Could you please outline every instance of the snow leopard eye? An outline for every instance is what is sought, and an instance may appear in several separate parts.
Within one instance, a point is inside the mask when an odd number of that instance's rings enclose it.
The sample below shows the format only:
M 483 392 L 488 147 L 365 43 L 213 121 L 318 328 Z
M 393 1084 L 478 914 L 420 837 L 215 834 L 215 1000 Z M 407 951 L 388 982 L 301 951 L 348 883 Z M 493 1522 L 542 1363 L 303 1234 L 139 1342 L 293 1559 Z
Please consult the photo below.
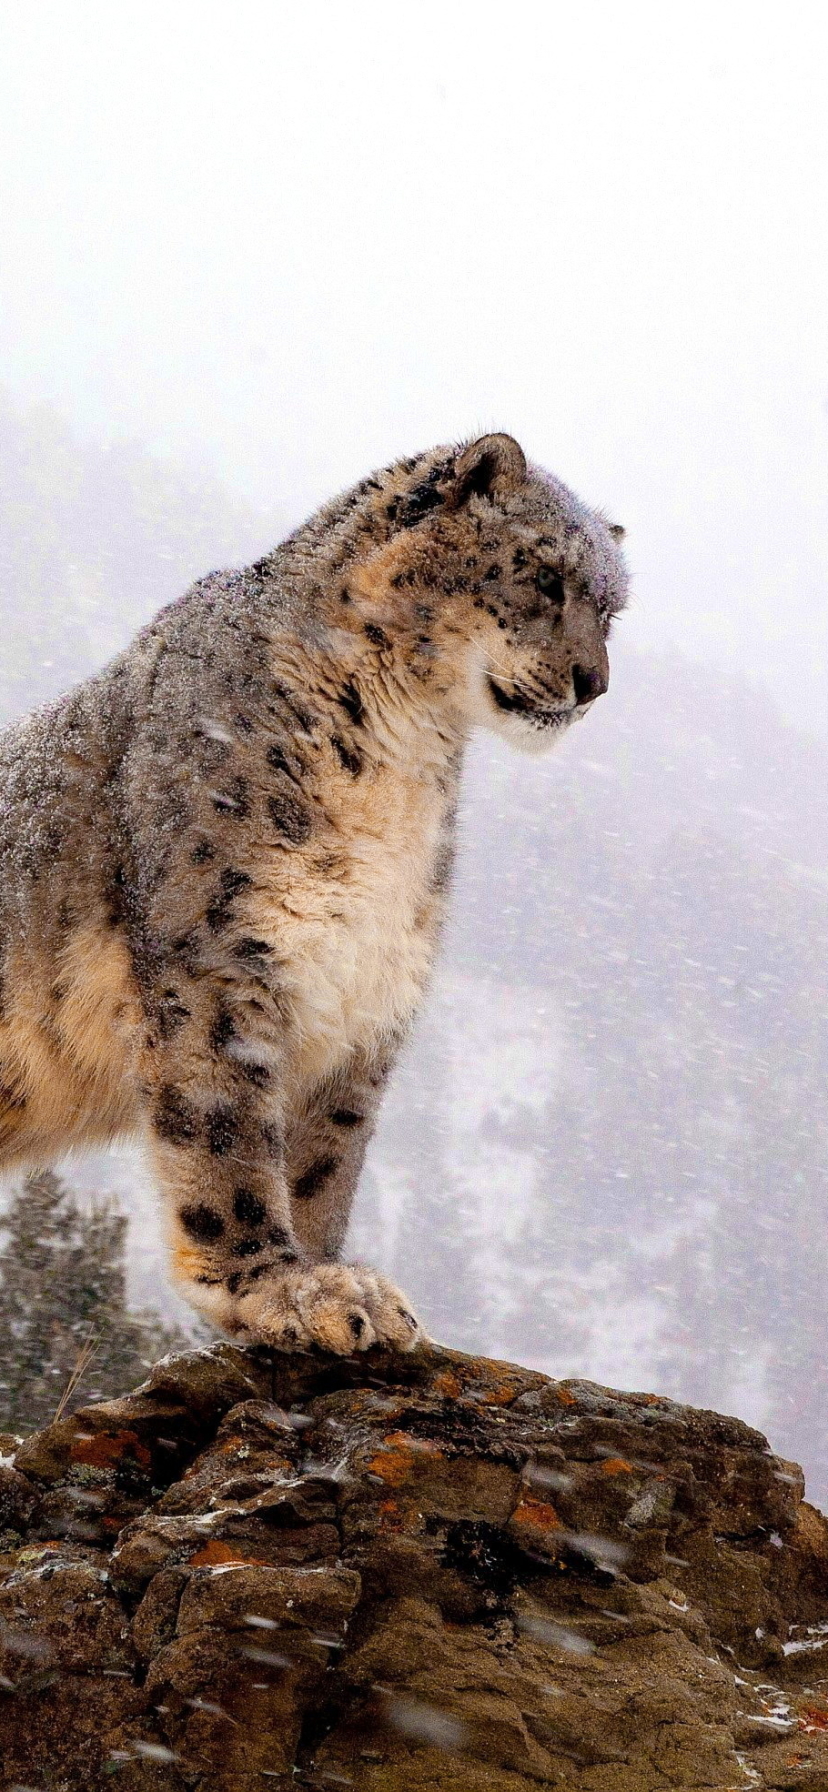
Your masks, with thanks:
M 563 603 L 565 599 L 565 593 L 563 581 L 559 573 L 549 565 L 543 565 L 538 569 L 535 579 L 536 588 L 545 596 L 557 602 Z

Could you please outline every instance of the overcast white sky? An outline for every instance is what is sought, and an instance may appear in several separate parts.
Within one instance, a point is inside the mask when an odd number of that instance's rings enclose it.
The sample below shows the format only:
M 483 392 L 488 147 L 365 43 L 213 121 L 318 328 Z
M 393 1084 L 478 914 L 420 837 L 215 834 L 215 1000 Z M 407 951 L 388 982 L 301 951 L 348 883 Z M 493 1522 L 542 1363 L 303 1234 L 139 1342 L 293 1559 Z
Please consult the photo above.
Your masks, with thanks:
M 580 2 L 576 5 L 424 0 L 404 6 L 364 0 L 116 0 L 8 0 L 0 6 L 0 223 L 2 266 L 0 378 L 15 397 L 47 401 L 89 436 L 133 435 L 178 457 L 203 459 L 253 503 L 295 515 L 391 455 L 495 425 L 513 430 L 529 452 L 628 525 L 637 604 L 624 629 L 643 647 L 670 643 L 768 681 L 789 715 L 824 728 L 828 714 L 828 245 L 828 129 L 822 4 Z

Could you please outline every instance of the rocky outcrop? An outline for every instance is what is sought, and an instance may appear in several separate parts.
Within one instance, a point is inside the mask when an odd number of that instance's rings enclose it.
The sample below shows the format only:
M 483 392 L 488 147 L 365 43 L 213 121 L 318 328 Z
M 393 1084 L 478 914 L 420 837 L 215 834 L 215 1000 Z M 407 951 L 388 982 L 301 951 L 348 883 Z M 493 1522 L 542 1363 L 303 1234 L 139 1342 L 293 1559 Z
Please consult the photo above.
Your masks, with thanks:
M 218 1346 L 160 1364 L 137 1393 L 74 1413 L 0 1457 L 0 1732 L 4 1787 L 133 1792 L 262 1792 L 263 1787 L 372 1792 L 523 1792 L 546 1786 L 577 1792 L 653 1792 L 662 1788 L 828 1788 L 828 1526 L 802 1499 L 802 1477 L 745 1424 L 647 1395 L 624 1395 L 434 1348 L 397 1360 L 375 1352 L 346 1361 Z

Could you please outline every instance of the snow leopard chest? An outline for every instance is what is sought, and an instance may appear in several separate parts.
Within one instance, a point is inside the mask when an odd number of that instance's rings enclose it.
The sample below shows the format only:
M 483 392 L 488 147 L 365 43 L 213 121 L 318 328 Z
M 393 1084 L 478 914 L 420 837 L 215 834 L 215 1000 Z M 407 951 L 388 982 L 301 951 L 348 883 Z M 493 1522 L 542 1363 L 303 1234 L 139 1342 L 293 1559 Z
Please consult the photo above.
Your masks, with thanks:
M 294 1084 L 308 1086 L 344 1065 L 354 1052 L 376 1053 L 406 1032 L 420 1003 L 433 960 L 443 904 L 435 872 L 447 838 L 446 803 L 437 790 L 413 781 L 401 789 L 374 790 L 359 808 L 353 802 L 343 825 L 335 826 L 329 847 L 310 854 L 289 888 L 274 892 L 268 919 L 280 960 L 280 972 L 290 1020 L 290 1067 Z

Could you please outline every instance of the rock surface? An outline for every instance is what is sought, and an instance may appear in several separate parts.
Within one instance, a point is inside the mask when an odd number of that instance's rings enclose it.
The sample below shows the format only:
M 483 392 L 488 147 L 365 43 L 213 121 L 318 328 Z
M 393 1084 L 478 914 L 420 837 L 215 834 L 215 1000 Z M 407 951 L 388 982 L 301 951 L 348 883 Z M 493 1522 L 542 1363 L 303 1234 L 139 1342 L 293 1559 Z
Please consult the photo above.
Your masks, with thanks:
M 302 1787 L 323 1792 L 523 1792 L 546 1786 L 569 1792 L 655 1792 L 663 1788 L 828 1790 L 828 1524 L 802 1500 L 802 1477 L 745 1424 L 647 1395 L 625 1395 L 431 1347 L 407 1359 L 292 1357 L 222 1345 L 160 1364 L 136 1394 L 82 1410 L 0 1455 L 0 1751 L 2 1786 L 70 1792 L 251 1792 Z

